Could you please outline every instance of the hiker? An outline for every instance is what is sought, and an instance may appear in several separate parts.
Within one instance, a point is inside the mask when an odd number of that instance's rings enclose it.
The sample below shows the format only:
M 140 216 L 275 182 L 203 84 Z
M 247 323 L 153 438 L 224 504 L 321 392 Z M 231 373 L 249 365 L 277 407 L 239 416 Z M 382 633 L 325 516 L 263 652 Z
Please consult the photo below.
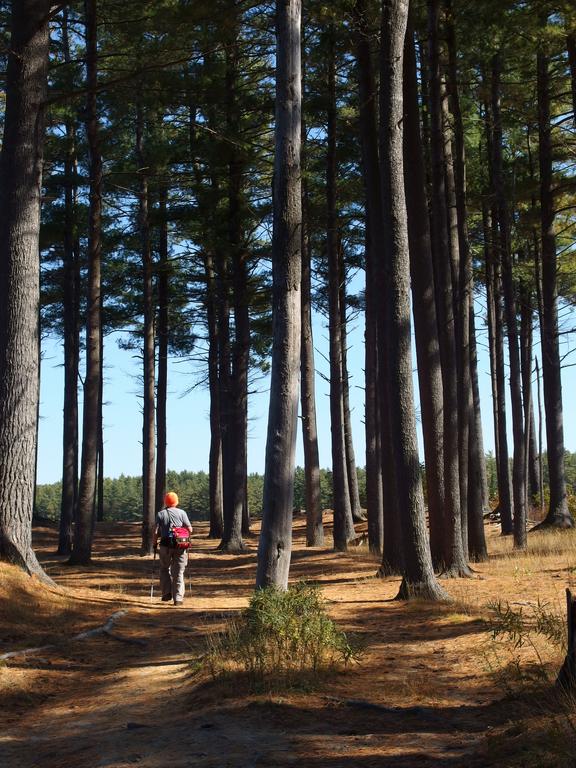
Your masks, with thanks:
M 178 508 L 178 495 L 174 492 L 168 492 L 165 496 L 165 508 L 157 513 L 154 535 L 154 551 L 156 552 L 159 540 L 160 584 L 163 602 L 173 600 L 175 606 L 182 605 L 185 590 L 184 573 L 188 560 L 188 551 L 189 537 L 192 532 L 192 526 L 186 512 Z M 188 535 L 188 542 L 186 536 L 174 537 L 174 529 L 187 529 Z

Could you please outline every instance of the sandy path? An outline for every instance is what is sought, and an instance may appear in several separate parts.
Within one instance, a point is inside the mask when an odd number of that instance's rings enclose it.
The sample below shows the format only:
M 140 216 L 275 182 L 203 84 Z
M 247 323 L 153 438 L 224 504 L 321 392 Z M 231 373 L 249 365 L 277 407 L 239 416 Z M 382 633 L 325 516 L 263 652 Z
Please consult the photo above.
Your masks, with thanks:
M 51 535 L 45 532 L 41 545 L 48 568 L 60 584 L 74 589 L 78 599 L 104 601 L 111 614 L 119 606 L 129 610 L 113 630 L 122 638 L 140 641 L 138 645 L 105 636 L 62 646 L 41 655 L 12 661 L 13 667 L 37 676 L 43 694 L 29 705 L 5 709 L 0 744 L 0 764 L 5 768 L 120 768 L 134 764 L 146 768 L 193 766 L 209 768 L 298 765 L 304 768 L 479 766 L 487 764 L 474 756 L 488 729 L 506 720 L 506 713 L 482 663 L 482 647 L 487 631 L 479 619 L 428 606 L 410 606 L 390 601 L 397 589 L 397 580 L 373 580 L 374 563 L 367 553 L 344 555 L 302 549 L 297 536 L 292 576 L 296 579 L 304 575 L 323 584 L 331 615 L 358 638 L 365 649 L 362 664 L 335 675 L 320 692 L 245 696 L 234 682 L 217 684 L 193 678 L 189 662 L 202 653 L 204 637 L 246 603 L 254 581 L 255 543 L 247 554 L 222 557 L 198 532 L 190 572 L 193 590 L 180 610 L 149 599 L 150 561 L 136 556 L 137 526 L 115 526 L 121 532 L 111 548 L 112 533 L 99 539 L 94 566 L 86 572 L 62 567 L 49 553 Z

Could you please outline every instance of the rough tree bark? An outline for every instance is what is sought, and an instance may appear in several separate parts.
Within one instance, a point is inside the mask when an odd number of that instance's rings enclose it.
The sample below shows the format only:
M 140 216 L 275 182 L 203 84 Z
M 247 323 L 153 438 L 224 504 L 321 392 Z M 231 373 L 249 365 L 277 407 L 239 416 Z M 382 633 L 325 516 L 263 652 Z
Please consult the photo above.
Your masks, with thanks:
M 32 550 L 31 537 L 35 472 L 37 410 L 39 395 L 39 337 L 38 328 L 39 306 L 39 241 L 43 140 L 43 103 L 46 93 L 49 41 L 48 17 L 51 5 L 44 0 L 24 0 L 12 4 L 11 31 L 6 78 L 6 97 L 4 130 L 0 163 L 0 337 L 0 558 L 16 564 L 48 581 Z
M 545 49 L 545 44 L 542 40 L 538 45 L 537 62 L 537 83 L 539 151 L 541 236 L 542 280 L 542 366 L 545 412 L 547 454 L 549 475 L 550 501 L 548 512 L 542 525 L 564 528 L 574 527 L 574 521 L 567 504 L 564 465 L 564 442 L 562 396 L 557 297 L 557 260 L 554 222 L 555 216 L 552 183 L 552 145 L 550 113 L 549 58 Z M 545 10 L 540 21 L 543 26 L 548 22 Z
M 302 226 L 300 149 L 301 111 L 301 71 L 300 44 L 301 0 L 276 0 L 276 107 L 272 261 L 273 267 L 273 338 L 271 387 L 264 482 L 262 528 L 259 542 L 256 587 L 274 586 L 283 590 L 287 587 L 291 553 L 292 518 L 300 356 L 300 295 Z
M 334 549 L 345 552 L 349 541 L 355 537 L 353 522 L 347 471 L 342 386 L 343 377 L 341 319 L 342 315 L 340 286 L 344 278 L 342 274 L 338 250 L 338 230 L 336 192 L 337 166 L 336 153 L 336 97 L 335 88 L 336 68 L 333 24 L 327 32 L 328 61 L 327 96 L 328 100 L 327 119 L 327 159 L 326 178 L 327 234 L 326 239 L 328 279 L 329 343 L 330 375 L 330 411 L 333 487 Z
M 475 512 L 478 513 L 478 499 L 484 490 L 472 486 L 472 482 L 480 482 L 482 475 L 482 467 L 475 467 L 472 462 L 485 462 L 478 446 L 471 445 L 471 435 L 479 435 L 475 428 L 470 431 L 473 417 L 474 401 L 471 366 L 470 314 L 472 310 L 472 259 L 468 234 L 468 224 L 466 162 L 463 119 L 459 96 L 456 35 L 452 0 L 445 0 L 448 61 L 448 88 L 452 117 L 454 188 L 454 200 L 456 211 L 456 223 L 458 235 L 459 269 L 456 294 L 459 385 L 460 492 L 462 513 L 462 531 L 465 552 L 467 556 L 469 537 L 468 528 L 470 524 L 478 526 L 478 521 L 470 522 L 470 496 L 474 495 Z M 468 476 L 472 465 L 472 477 Z
M 366 0 L 356 0 L 353 10 L 359 98 L 359 114 L 363 177 L 366 202 L 366 214 L 365 267 L 366 273 L 365 304 L 365 424 L 366 446 L 366 494 L 369 550 L 380 555 L 383 549 L 383 496 L 379 414 L 377 390 L 378 377 L 377 358 L 377 326 L 376 309 L 377 295 L 375 283 L 375 260 L 382 253 L 381 232 L 381 200 L 378 153 L 377 114 L 375 100 L 376 88 L 373 68 Z
M 468 305 L 463 296 L 465 290 L 463 284 L 459 214 L 456 191 L 456 180 L 452 147 L 453 127 L 448 102 L 448 94 L 443 80 L 441 86 L 441 97 L 443 154 L 445 181 L 448 243 L 450 258 L 456 363 L 457 399 L 458 405 L 457 422 L 460 523 L 464 560 L 467 561 L 468 529 L 468 453 L 469 443 L 470 393 L 468 334 L 469 330 Z
M 403 161 L 403 56 L 409 0 L 384 0 L 382 7 L 382 23 L 380 85 L 380 162 L 385 240 L 383 267 L 387 277 L 386 308 L 390 329 L 387 341 L 390 383 L 390 418 L 392 429 L 394 463 L 403 539 L 404 569 L 399 595 L 403 599 L 417 597 L 442 601 L 448 597 L 435 579 L 427 534 L 417 445 L 412 376 L 410 328 L 410 272 Z
M 144 153 L 144 138 L 145 120 L 142 105 L 138 101 L 137 106 L 136 133 L 136 159 L 138 166 L 139 184 L 138 207 L 138 224 L 142 262 L 143 341 L 143 412 L 142 435 L 142 482 L 143 494 L 141 550 L 143 554 L 151 554 L 153 550 L 153 539 L 156 511 L 155 484 L 155 358 L 153 270 L 149 212 L 149 190 L 147 162 Z
M 208 335 L 208 374 L 210 397 L 210 431 L 211 435 L 209 457 L 209 486 L 210 526 L 208 538 L 221 538 L 223 534 L 223 494 L 222 471 L 222 444 L 220 402 L 219 367 L 219 329 L 217 305 L 217 290 L 213 262 L 211 255 L 207 253 L 204 258 L 206 281 L 206 304 Z
M 533 303 L 530 289 L 525 283 L 521 288 L 520 299 L 521 303 L 520 314 L 520 337 L 522 388 L 524 395 L 524 418 L 529 426 L 528 433 L 525 437 L 528 467 L 528 497 L 533 502 L 539 498 L 540 482 L 538 462 L 538 446 L 536 436 L 533 399 L 526 396 L 531 392 L 532 385 L 531 381 L 532 375 L 533 349 Z M 528 400 L 530 401 L 527 413 Z
M 314 350 L 312 324 L 311 280 L 311 262 L 308 225 L 308 191 L 306 175 L 306 125 L 302 114 L 301 134 L 302 188 L 302 247 L 301 304 L 301 402 L 302 432 L 304 456 L 306 520 L 306 546 L 322 546 L 324 542 L 324 535 L 321 500 L 319 456 L 316 411 Z
M 470 431 L 469 464 L 468 475 L 470 484 L 468 506 L 469 504 L 468 548 L 470 560 L 476 562 L 487 561 L 488 555 L 485 535 L 484 514 L 488 507 L 488 495 L 482 427 L 478 378 L 478 369 L 473 291 L 471 289 L 469 318 L 470 326 L 469 336 L 470 340 L 470 371 L 473 400 L 473 405 L 470 417 Z
M 220 326 L 222 304 L 219 300 L 223 293 L 223 280 L 217 274 L 212 248 L 210 245 L 204 254 L 204 267 L 206 284 L 205 301 L 208 338 L 208 378 L 210 398 L 209 420 L 210 425 L 209 474 L 209 512 L 210 516 L 209 539 L 221 539 L 223 535 L 223 476 L 221 395 L 220 366 L 221 359 Z M 201 188 L 204 182 L 196 157 L 196 108 L 189 96 L 189 141 L 193 168 L 197 184 Z M 212 170 L 209 180 L 209 199 L 217 200 L 219 194 L 217 177 Z M 215 216 L 216 204 L 208 205 L 208 219 L 212 231 L 217 232 Z M 219 270 L 223 268 L 224 261 L 220 258 L 217 262 Z M 209 123 L 214 123 L 213 115 L 210 115 Z M 216 254 L 223 252 L 216 245 Z
M 156 321 L 157 355 L 156 418 L 156 466 L 155 489 L 155 511 L 160 510 L 164 505 L 164 498 L 166 490 L 166 478 L 167 464 L 166 460 L 167 438 L 167 396 L 168 378 L 169 302 L 169 253 L 167 203 L 168 192 L 166 183 L 161 181 L 159 189 L 158 210 L 159 214 L 157 288 L 157 317 Z
M 503 137 L 500 107 L 501 54 L 497 52 L 492 59 L 491 98 L 492 102 L 492 149 L 491 158 L 493 195 L 497 211 L 498 227 L 498 251 L 501 267 L 510 369 L 510 392 L 512 412 L 514 450 L 513 457 L 513 495 L 514 515 L 513 519 L 514 547 L 524 549 L 527 543 L 526 517 L 526 468 L 520 358 L 518 343 L 517 313 L 513 277 L 509 214 L 504 184 L 503 169 Z
M 65 125 L 67 144 L 64 165 L 64 220 L 63 309 L 64 333 L 64 382 L 62 487 L 59 532 L 58 554 L 69 555 L 72 548 L 73 525 L 78 491 L 78 453 L 79 449 L 78 418 L 78 381 L 80 346 L 79 331 L 80 292 L 79 243 L 76 223 L 77 187 L 76 125 L 73 119 L 67 117 Z M 62 18 L 62 42 L 65 62 L 70 63 L 70 53 L 68 19 L 68 9 L 64 8 Z
M 82 449 L 77 518 L 74 534 L 73 548 L 70 560 L 70 564 L 88 564 L 91 559 L 94 519 L 95 495 L 97 474 L 99 394 L 100 370 L 102 364 L 101 353 L 101 231 L 103 167 L 100 149 L 97 102 L 97 13 L 95 0 L 85 0 L 86 54 L 87 84 L 86 125 L 89 153 L 90 199 L 89 208 L 88 263 L 88 282 L 86 336 L 86 370 L 84 386 Z
M 567 35 L 567 48 L 571 80 L 572 107 L 573 111 L 573 122 L 576 129 L 576 32 L 573 31 Z
M 404 69 L 404 106 L 405 122 L 404 135 L 405 179 L 413 305 L 420 400 L 425 459 L 431 552 L 434 564 L 439 568 L 443 565 L 444 513 L 443 453 L 443 398 L 432 258 L 422 140 L 420 130 L 416 60 L 412 30 L 409 26 L 406 38 Z
M 502 534 L 507 535 L 513 533 L 513 506 L 511 492 L 511 485 L 506 412 L 505 377 L 504 346 L 504 333 L 505 323 L 502 292 L 502 282 L 500 261 L 497 254 L 497 245 L 498 235 L 496 206 L 492 206 L 490 217 L 491 225 L 490 236 L 490 255 L 492 275 L 492 285 L 494 308 L 494 328 L 495 366 L 498 418 L 497 422 L 499 454 L 498 458 L 499 466 L 499 506 Z
M 223 535 L 219 550 L 227 552 L 239 552 L 243 550 L 242 535 L 242 524 L 246 470 L 248 373 L 250 336 L 248 298 L 247 255 L 243 241 L 242 222 L 242 191 L 244 168 L 236 144 L 229 146 L 228 169 L 228 228 L 229 268 L 232 292 L 232 307 L 234 322 L 234 335 L 230 350 L 231 375 L 228 379 L 226 414 L 226 436 L 223 453 L 223 475 L 224 521 Z M 233 136 L 237 130 L 239 110 L 237 93 L 239 72 L 239 24 L 236 5 L 232 1 L 230 15 L 231 22 L 226 49 L 225 89 L 226 93 L 226 124 L 228 135 Z
M 230 317 L 229 260 L 223 247 L 218 247 L 214 259 L 217 295 L 216 316 L 218 328 L 218 395 L 222 464 L 222 500 L 223 522 L 223 537 L 219 546 L 226 546 L 224 530 L 226 516 L 231 508 L 231 492 L 230 473 L 232 448 L 231 444 L 233 439 L 231 423 L 231 356 Z
M 345 275 L 345 269 L 342 248 L 340 242 L 339 247 L 339 272 L 342 278 L 340 284 L 340 299 L 339 304 L 341 315 L 341 321 L 340 325 L 341 337 L 342 383 L 342 399 L 345 455 L 347 478 L 352 516 L 353 521 L 360 522 L 366 519 L 361 507 L 356 462 L 353 441 L 350 406 L 349 389 L 349 374 L 347 362 L 347 327 Z
M 512 503 L 511 499 L 506 422 L 505 381 L 504 383 L 503 323 L 499 271 L 495 250 L 498 237 L 496 207 L 485 199 L 483 203 L 483 239 L 485 263 L 485 277 L 487 297 L 491 379 L 498 486 L 498 509 L 500 514 L 501 530 L 503 535 L 512 534 Z M 493 189 L 492 170 L 492 111 L 489 101 L 485 106 L 484 115 L 490 189 Z
M 464 576 L 470 573 L 465 559 L 462 537 L 460 498 L 458 419 L 458 374 L 451 260 L 447 226 L 448 220 L 445 178 L 439 31 L 440 0 L 428 0 L 430 103 L 430 135 L 432 170 L 432 239 L 435 264 L 436 296 L 444 404 L 443 416 L 444 452 L 445 542 L 443 557 L 444 571 L 447 576 Z
M 104 519 L 104 426 L 103 417 L 104 395 L 104 373 L 103 364 L 100 367 L 98 394 L 98 433 L 97 440 L 98 444 L 97 461 L 96 505 L 95 506 L 95 520 L 101 523 Z M 100 340 L 100 360 L 104 361 L 104 335 L 101 331 Z M 104 327 L 103 303 L 103 297 L 101 293 L 101 326 Z

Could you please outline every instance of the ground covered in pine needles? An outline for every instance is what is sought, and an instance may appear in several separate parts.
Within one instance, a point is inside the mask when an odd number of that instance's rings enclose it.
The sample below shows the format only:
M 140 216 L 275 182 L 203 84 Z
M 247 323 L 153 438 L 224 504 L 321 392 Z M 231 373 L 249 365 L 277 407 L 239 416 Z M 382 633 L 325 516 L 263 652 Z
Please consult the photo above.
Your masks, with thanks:
M 291 579 L 318 583 L 331 616 L 361 650 L 360 660 L 314 681 L 303 678 L 292 689 L 248 686 L 241 670 L 214 681 L 203 661 L 209 641 L 248 603 L 255 577 L 257 538 L 248 539 L 246 554 L 223 555 L 216 552 L 217 542 L 206 540 L 207 525 L 196 524 L 184 607 L 160 603 L 157 585 L 150 599 L 152 559 L 138 556 L 138 524 L 98 524 L 93 565 L 87 568 L 71 567 L 55 555 L 56 531 L 48 527 L 35 530 L 37 552 L 57 587 L 47 587 L 8 566 L 0 565 L 0 654 L 31 648 L 36 650 L 0 661 L 0 765 L 6 768 L 122 768 L 135 765 L 145 768 L 249 768 L 298 765 L 302 768 L 399 768 L 513 766 L 574 766 L 575 702 L 555 692 L 553 682 L 564 656 L 561 647 L 566 587 L 576 588 L 576 532 L 531 534 L 528 554 L 513 554 L 511 539 L 499 537 L 496 524 L 489 524 L 490 561 L 474 566 L 478 578 L 445 582 L 454 602 L 449 605 L 395 602 L 400 580 L 374 578 L 378 564 L 362 545 L 344 554 L 304 547 L 304 519 L 297 519 Z M 116 620 L 109 632 L 75 638 L 84 631 L 104 626 L 113 614 Z

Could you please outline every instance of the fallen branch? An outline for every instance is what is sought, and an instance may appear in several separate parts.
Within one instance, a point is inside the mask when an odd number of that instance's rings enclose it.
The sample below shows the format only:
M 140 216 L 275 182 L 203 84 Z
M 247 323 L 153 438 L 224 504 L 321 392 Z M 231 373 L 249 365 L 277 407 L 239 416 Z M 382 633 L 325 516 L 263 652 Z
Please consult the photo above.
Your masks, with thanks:
M 105 624 L 96 628 L 82 632 L 72 638 L 72 640 L 82 640 L 91 637 L 110 632 L 115 622 L 124 616 L 128 612 L 125 610 L 120 610 L 113 613 Z
M 105 634 L 118 640 L 126 640 L 111 633 L 114 623 L 127 614 L 127 610 L 120 610 L 113 613 L 104 625 L 80 633 L 69 639 L 75 641 L 87 639 L 98 635 Z M 22 655 L 27 656 L 56 647 L 56 644 L 49 644 L 39 647 L 17 650 L 0 655 L 0 661 L 2 661 Z M 138 641 L 139 644 L 145 641 Z M 126 642 L 133 642 L 129 640 Z
M 45 650 L 51 649 L 55 645 L 53 644 L 32 648 L 9 652 L 4 654 L 0 655 L 0 661 L 6 660 L 20 655 L 32 655 Z

